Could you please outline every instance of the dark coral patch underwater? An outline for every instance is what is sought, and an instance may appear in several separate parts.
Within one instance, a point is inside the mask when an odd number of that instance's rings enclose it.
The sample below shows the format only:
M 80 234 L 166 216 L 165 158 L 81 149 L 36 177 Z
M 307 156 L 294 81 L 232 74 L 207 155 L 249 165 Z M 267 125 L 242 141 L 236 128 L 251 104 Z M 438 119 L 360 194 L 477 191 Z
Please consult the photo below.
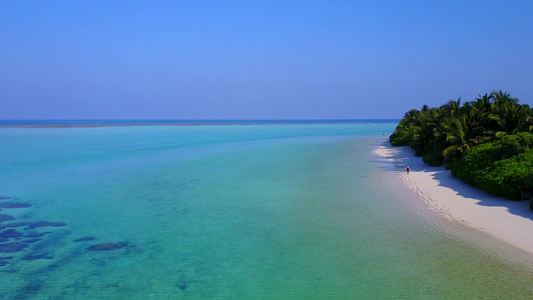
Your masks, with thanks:
M 0 257 L 0 266 L 4 266 L 8 264 L 8 262 L 6 261 L 11 260 L 15 257 L 11 256 L 6 256 L 4 257 Z
M 24 240 L 24 242 L 28 244 L 33 243 L 39 242 L 41 239 L 37 238 L 32 239 Z
M 48 254 L 28 254 L 21 259 L 26 260 L 32 261 L 35 260 L 45 259 L 50 260 L 48 259 L 53 259 L 53 256 L 52 256 Z
M 104 243 L 92 245 L 87 248 L 90 251 L 108 251 L 117 250 L 125 247 L 129 245 L 129 243 L 125 242 L 119 242 L 117 243 Z
M 66 226 L 66 223 L 62 222 L 52 222 L 44 221 L 40 221 L 35 223 L 31 223 L 28 225 L 28 229 L 34 229 L 40 227 L 62 227 Z
M 72 240 L 75 242 L 79 242 L 92 241 L 96 239 L 95 237 L 89 236 L 88 237 L 84 237 Z
M 28 247 L 28 245 L 24 243 L 20 242 L 9 242 L 11 243 L 6 243 L 0 244 L 0 253 L 12 253 L 19 252 L 23 250 Z
M 13 229 L 10 229 L 0 232 L 0 242 L 2 242 L 6 241 L 11 238 L 18 238 L 23 236 L 23 233 Z
M 16 222 L 14 223 L 9 223 L 2 226 L 5 228 L 13 228 L 18 227 L 27 226 L 31 224 L 30 222 Z
M 26 237 L 31 238 L 37 238 L 45 236 L 43 235 L 51 234 L 51 232 L 44 232 L 40 233 L 31 233 L 26 235 Z
M 0 214 L 0 223 L 2 222 L 14 220 L 14 218 L 12 216 L 4 214 Z
M 28 203 L 20 203 L 6 202 L 4 203 L 0 203 L 0 208 L 24 208 L 29 207 L 32 205 Z

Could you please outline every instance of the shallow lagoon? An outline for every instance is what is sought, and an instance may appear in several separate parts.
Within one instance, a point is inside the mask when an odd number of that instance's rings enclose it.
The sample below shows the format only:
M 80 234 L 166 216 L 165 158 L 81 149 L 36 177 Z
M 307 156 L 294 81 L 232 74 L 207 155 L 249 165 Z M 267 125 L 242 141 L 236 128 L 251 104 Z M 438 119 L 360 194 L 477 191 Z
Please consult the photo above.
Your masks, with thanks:
M 385 160 L 374 155 L 373 150 L 386 138 L 381 134 L 393 132 L 395 124 L 212 126 L 149 126 L 82 128 L 0 128 L 0 164 L 0 194 L 11 199 L 1 199 L 0 203 L 19 203 L 30 207 L 2 208 L 0 214 L 14 217 L 1 223 L 2 232 L 13 229 L 22 234 L 1 243 L 24 243 L 24 250 L 0 254 L 0 289 L 3 299 L 156 299 L 262 298 L 291 299 L 417 298 L 424 299 L 520 298 L 533 297 L 530 286 L 533 276 L 530 269 L 508 261 L 491 249 L 468 242 L 465 236 L 415 207 L 419 201 L 414 193 L 403 186 L 396 175 L 397 170 Z M 90 246 L 103 245 L 104 251 L 92 251 Z

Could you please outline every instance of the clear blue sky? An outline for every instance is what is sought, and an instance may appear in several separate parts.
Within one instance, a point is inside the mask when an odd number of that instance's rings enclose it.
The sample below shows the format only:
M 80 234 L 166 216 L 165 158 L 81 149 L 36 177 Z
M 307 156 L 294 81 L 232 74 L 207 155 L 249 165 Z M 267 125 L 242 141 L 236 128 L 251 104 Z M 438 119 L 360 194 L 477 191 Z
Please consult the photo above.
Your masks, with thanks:
M 260 119 L 401 118 L 406 110 L 424 105 L 437 106 L 451 99 L 473 100 L 478 94 L 501 89 L 520 99 L 521 103 L 533 104 L 533 1 L 378 1 L 272 1 L 108 1 L 29 1 L 5 0 L 0 2 L 0 119 L 154 119 Z

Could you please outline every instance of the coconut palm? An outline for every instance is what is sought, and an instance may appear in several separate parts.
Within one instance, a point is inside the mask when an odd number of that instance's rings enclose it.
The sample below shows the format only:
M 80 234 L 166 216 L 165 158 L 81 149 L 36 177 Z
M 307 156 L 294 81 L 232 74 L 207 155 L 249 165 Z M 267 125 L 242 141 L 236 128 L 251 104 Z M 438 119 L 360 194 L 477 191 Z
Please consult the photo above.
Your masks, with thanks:
M 509 93 L 500 91 L 491 93 L 495 101 L 492 104 L 491 114 L 489 114 L 489 118 L 495 121 L 497 125 L 494 135 L 498 138 L 500 138 L 507 134 L 513 134 L 517 132 L 529 130 L 527 120 L 530 113 L 530 109 L 528 105 L 520 105 L 517 98 L 512 98 Z
M 478 144 L 479 144 L 479 140 L 474 137 L 475 132 L 469 127 L 467 115 L 462 113 L 461 115 L 453 118 L 448 119 L 442 124 L 446 132 L 446 142 L 449 146 L 443 150 L 444 161 L 452 161 L 456 159 L 461 158 L 465 151 Z

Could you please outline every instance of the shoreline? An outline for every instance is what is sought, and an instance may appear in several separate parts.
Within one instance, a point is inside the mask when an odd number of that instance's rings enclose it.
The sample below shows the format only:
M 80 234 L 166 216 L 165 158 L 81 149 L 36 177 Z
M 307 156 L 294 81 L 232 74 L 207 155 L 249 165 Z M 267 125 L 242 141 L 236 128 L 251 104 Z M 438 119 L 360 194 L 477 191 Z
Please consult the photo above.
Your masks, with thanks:
M 391 161 L 399 171 L 398 175 L 403 183 L 417 194 L 430 210 L 443 217 L 453 227 L 464 227 L 458 229 L 464 233 L 473 229 L 479 233 L 474 236 L 479 241 L 490 246 L 503 251 L 528 262 L 533 264 L 533 211 L 529 211 L 529 202 L 512 201 L 491 195 L 469 185 L 452 176 L 450 171 L 442 167 L 434 167 L 426 165 L 420 157 L 415 157 L 413 150 L 407 147 L 393 147 L 387 140 L 376 148 L 375 153 Z M 405 169 L 410 166 L 410 174 L 406 174 Z M 472 239 L 470 233 L 468 233 L 468 239 Z

